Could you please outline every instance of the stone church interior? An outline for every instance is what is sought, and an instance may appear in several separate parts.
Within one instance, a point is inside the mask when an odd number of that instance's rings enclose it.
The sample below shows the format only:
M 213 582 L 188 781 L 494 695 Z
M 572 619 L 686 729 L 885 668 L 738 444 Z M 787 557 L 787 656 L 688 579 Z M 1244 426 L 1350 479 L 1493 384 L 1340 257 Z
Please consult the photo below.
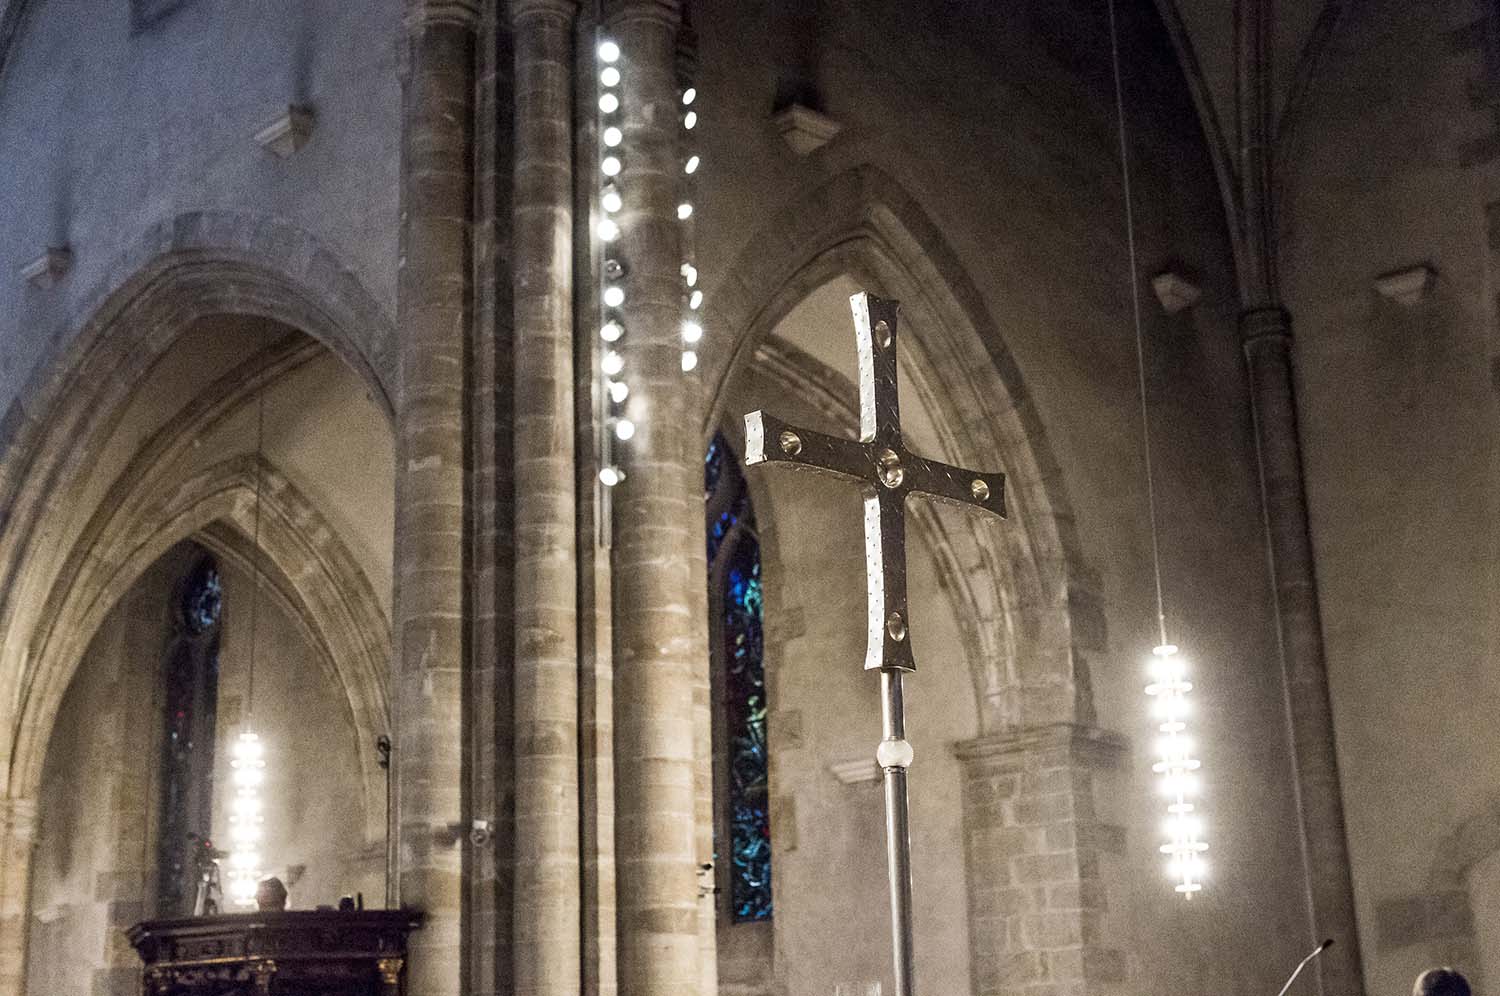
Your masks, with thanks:
M 1488 0 L 592 0 L 0 0 L 0 996 L 365 994 L 428 996 L 1140 996 L 1154 992 L 1335 996 L 1467 996 L 1500 980 L 1500 6 Z

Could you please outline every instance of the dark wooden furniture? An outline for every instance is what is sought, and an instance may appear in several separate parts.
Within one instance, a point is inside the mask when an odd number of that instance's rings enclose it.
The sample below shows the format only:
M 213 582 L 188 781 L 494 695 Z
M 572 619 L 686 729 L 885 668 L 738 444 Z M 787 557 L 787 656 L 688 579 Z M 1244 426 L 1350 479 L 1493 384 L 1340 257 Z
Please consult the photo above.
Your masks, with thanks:
M 144 996 L 397 996 L 401 994 L 407 934 L 420 925 L 421 914 L 405 910 L 299 911 L 244 913 L 139 922 L 127 931 L 128 939 L 144 961 Z

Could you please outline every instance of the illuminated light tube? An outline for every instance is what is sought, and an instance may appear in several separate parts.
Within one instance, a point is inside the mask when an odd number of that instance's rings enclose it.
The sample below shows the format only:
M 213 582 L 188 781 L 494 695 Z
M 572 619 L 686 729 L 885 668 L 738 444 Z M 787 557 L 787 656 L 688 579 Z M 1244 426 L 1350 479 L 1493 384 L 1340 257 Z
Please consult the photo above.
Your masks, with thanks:
M 1167 872 L 1176 882 L 1174 890 L 1188 899 L 1202 890 L 1207 868 L 1202 856 L 1209 846 L 1204 838 L 1204 826 L 1190 799 L 1198 793 L 1200 761 L 1191 756 L 1193 745 L 1186 734 L 1189 705 L 1186 697 L 1193 687 L 1187 676 L 1186 662 L 1180 657 L 1176 645 L 1164 644 L 1154 648 L 1150 669 L 1152 681 L 1144 690 L 1154 701 L 1153 712 L 1160 721 L 1157 728 L 1161 736 L 1155 745 L 1159 759 L 1152 766 L 1153 772 L 1161 776 L 1161 791 L 1168 799 L 1168 818 L 1162 830 L 1167 840 L 1158 849 L 1167 859 Z
M 264 817 L 260 788 L 264 781 L 264 746 L 256 733 L 247 730 L 240 734 L 230 748 L 231 783 L 234 793 L 230 803 L 230 838 L 232 846 L 229 856 L 228 893 L 233 905 L 252 908 L 256 902 L 256 892 L 262 876 L 262 856 L 258 845 L 262 838 Z

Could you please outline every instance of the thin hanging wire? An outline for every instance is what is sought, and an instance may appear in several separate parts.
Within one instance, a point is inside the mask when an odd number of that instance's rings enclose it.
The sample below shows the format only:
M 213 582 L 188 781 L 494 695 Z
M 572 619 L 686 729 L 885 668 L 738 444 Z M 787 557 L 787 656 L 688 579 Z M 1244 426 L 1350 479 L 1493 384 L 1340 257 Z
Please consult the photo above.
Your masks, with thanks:
M 1146 480 L 1156 604 L 1160 643 L 1167 644 L 1161 565 L 1152 460 L 1148 401 L 1144 360 L 1143 335 L 1131 176 L 1123 95 L 1115 0 L 1109 0 L 1108 7 L 1114 92 L 1117 117 L 1117 127 L 1122 169 L 1130 279 L 1136 353 L 1144 467 Z
M 246 702 L 246 726 L 250 726 L 254 713 L 254 682 L 257 657 L 258 605 L 261 582 L 261 567 L 260 532 L 263 476 L 262 472 L 264 432 L 265 396 L 269 360 L 262 367 L 259 389 L 257 394 L 256 455 L 254 470 L 255 477 L 253 519 L 252 566 L 253 587 L 250 604 L 249 655 Z

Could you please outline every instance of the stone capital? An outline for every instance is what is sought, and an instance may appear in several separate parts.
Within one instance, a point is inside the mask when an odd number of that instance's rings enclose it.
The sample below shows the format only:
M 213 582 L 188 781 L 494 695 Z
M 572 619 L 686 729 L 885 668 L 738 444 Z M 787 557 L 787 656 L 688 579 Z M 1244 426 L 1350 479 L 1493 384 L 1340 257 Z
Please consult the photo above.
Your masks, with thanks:
M 1278 305 L 1253 308 L 1242 312 L 1239 317 L 1239 327 L 1242 346 L 1247 352 L 1260 345 L 1273 343 L 1281 345 L 1289 344 L 1291 337 L 1291 319 L 1289 313 Z
M 1068 723 L 1057 723 L 1006 731 L 956 743 L 952 747 L 954 754 L 966 768 L 1017 769 L 1023 766 L 1027 759 L 1043 753 L 1053 753 L 1081 766 L 1098 769 L 1120 767 L 1129 749 L 1128 739 L 1118 733 L 1087 725 Z
M 577 0 L 510 0 L 509 6 L 511 22 L 514 26 L 533 17 L 557 19 L 570 25 L 577 16 L 578 8 Z
M 404 21 L 409 32 L 426 26 L 444 24 L 455 25 L 471 29 L 477 28 L 480 18 L 480 6 L 477 0 L 408 0 Z
M 602 24 L 611 29 L 617 29 L 623 24 L 630 22 L 652 22 L 662 24 L 674 30 L 681 24 L 681 0 L 606 0 Z

